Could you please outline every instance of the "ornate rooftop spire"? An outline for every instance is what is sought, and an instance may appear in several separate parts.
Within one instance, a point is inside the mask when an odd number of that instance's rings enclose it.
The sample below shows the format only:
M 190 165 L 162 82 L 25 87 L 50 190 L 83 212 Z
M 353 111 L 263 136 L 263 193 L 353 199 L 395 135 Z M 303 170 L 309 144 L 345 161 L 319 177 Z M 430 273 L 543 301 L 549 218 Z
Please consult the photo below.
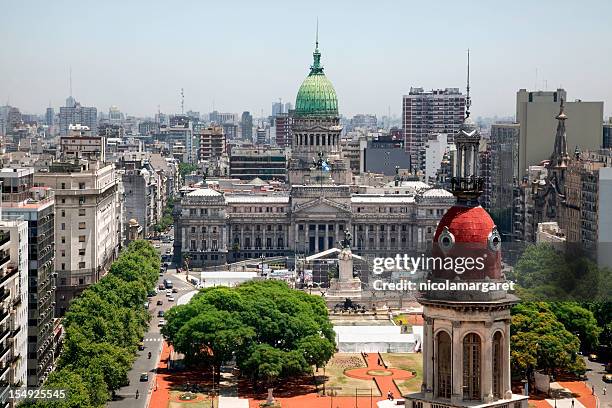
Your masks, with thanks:
M 310 75 L 318 74 L 323 73 L 323 68 L 321 64 L 320 63 L 321 54 L 318 47 L 319 43 L 318 38 L 318 17 L 317 19 L 316 30 L 316 34 L 315 49 L 313 55 L 313 64 L 310 68 Z
M 555 137 L 555 142 L 553 154 L 551 158 L 551 165 L 555 167 L 563 167 L 567 165 L 567 161 L 569 160 L 569 156 L 567 150 L 567 138 L 566 134 L 565 121 L 567 117 L 564 110 L 565 109 L 564 100 L 565 99 L 561 98 L 560 103 L 560 110 L 556 118 L 558 120 L 557 129 Z

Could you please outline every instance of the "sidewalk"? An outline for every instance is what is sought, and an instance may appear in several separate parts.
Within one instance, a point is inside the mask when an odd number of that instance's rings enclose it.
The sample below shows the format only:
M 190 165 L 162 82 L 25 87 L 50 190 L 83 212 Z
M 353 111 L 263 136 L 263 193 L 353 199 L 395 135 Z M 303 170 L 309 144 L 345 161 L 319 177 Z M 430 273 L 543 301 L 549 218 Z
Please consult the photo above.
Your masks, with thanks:
M 169 384 L 166 379 L 168 375 L 168 362 L 172 348 L 165 342 L 164 342 L 156 377 L 156 382 L 154 386 L 149 405 L 150 408 L 167 408 L 170 397 L 170 389 Z

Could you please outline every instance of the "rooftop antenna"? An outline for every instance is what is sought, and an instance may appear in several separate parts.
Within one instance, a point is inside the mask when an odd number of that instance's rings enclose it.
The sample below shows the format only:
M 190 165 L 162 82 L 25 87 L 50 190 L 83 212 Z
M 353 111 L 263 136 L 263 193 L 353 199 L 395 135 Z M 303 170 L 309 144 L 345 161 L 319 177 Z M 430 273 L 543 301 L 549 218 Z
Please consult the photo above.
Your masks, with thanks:
M 180 92 L 181 98 L 181 115 L 184 115 L 184 90 L 185 89 L 181 88 L 181 94 Z
M 468 47 L 467 52 L 467 76 L 466 97 L 466 118 L 470 116 L 471 99 L 470 96 L 470 51 Z
M 538 89 L 537 90 L 538 74 L 538 70 L 536 67 L 535 72 L 535 82 L 534 91 L 537 91 Z
M 316 47 L 318 50 L 318 32 L 319 24 L 318 17 L 317 15 L 316 24 Z

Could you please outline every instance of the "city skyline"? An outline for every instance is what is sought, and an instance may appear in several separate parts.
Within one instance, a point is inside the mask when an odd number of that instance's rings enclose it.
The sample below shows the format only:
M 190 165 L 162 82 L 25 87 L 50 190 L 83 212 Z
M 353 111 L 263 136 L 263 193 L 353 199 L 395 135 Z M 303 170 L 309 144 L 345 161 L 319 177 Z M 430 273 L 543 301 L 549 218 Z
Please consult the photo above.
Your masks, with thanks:
M 612 4 L 592 0 L 590 8 L 547 1 L 531 5 L 527 14 L 521 1 L 508 5 L 502 14 L 492 5 L 483 3 L 473 8 L 447 2 L 434 6 L 384 2 L 374 9 L 361 2 L 353 6 L 349 2 L 296 4 L 265 3 L 258 6 L 240 1 L 206 6 L 188 1 L 167 8 L 160 3 L 103 3 L 95 7 L 70 1 L 58 5 L 41 3 L 36 9 L 16 3 L 0 15 L 0 35 L 6 39 L 4 53 L 12 63 L 0 65 L 0 103 L 9 102 L 29 113 L 43 113 L 46 106 L 61 107 L 69 93 L 69 72 L 72 68 L 73 96 L 86 106 L 95 106 L 104 111 L 114 104 L 128 114 L 139 116 L 154 114 L 159 109 L 168 113 L 180 112 L 180 89 L 185 88 L 185 110 L 205 112 L 212 111 L 267 113 L 271 101 L 295 102 L 295 92 L 308 71 L 314 46 L 316 20 L 318 16 L 322 62 L 342 101 L 340 112 L 346 117 L 357 113 L 400 114 L 402 97 L 411 87 L 436 88 L 465 87 L 465 49 L 472 49 L 474 116 L 514 115 L 515 92 L 520 88 L 567 88 L 570 99 L 612 101 L 612 79 L 605 70 L 609 58 L 591 39 L 610 37 L 604 19 L 612 10 Z M 559 21 L 571 21 L 571 31 L 561 29 Z

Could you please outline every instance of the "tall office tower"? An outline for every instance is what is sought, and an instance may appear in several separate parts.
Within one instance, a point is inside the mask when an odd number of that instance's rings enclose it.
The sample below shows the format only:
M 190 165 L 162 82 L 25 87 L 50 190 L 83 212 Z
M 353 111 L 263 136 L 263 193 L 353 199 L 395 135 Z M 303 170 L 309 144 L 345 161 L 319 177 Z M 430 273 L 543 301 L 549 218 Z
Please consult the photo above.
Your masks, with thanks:
M 253 118 L 250 112 L 246 111 L 242 113 L 241 120 L 241 139 L 250 142 L 254 141 L 253 140 Z
M 256 130 L 256 143 L 260 145 L 266 144 L 268 142 L 267 137 L 267 131 L 266 127 L 258 126 Z
M 98 282 L 106 273 L 111 263 L 117 256 L 119 247 L 118 234 L 120 227 L 116 172 L 112 164 L 106 165 L 99 161 L 80 160 L 76 162 L 55 162 L 49 168 L 49 172 L 35 173 L 34 179 L 35 185 L 51 187 L 55 194 L 55 245 L 56 249 L 55 268 L 58 275 L 56 294 L 56 316 L 63 316 L 71 300 L 92 284 Z
M 290 116 L 286 113 L 276 115 L 275 119 L 275 137 L 276 145 L 280 147 L 285 147 L 291 145 L 291 120 Z
M 373 131 L 377 130 L 377 119 L 376 115 L 368 114 L 359 114 L 351 117 L 350 124 L 351 128 L 355 129 L 359 128 Z
M 288 102 L 284 104 L 284 110 L 285 108 L 284 113 L 289 113 L 292 109 L 293 111 L 293 107 L 292 103 Z
M 533 92 L 521 89 L 517 92 L 516 101 L 516 122 L 520 124 L 519 161 L 520 178 L 526 175 L 529 166 L 537 165 L 543 161 L 550 158 L 551 147 L 554 143 L 555 131 L 557 124 L 555 116 L 558 111 L 561 99 L 564 99 L 565 112 L 570 119 L 567 123 L 567 147 L 571 151 L 578 146 L 582 151 L 599 149 L 602 144 L 602 136 L 603 102 L 586 102 L 578 100 L 573 102 L 567 102 L 567 93 L 563 88 L 555 91 L 539 91 Z
M 66 98 L 65 105 L 67 107 L 75 107 L 77 103 L 74 97 L 72 96 L 68 96 L 70 97 Z
M 520 126 L 516 123 L 496 123 L 491 125 L 491 167 L 490 190 L 490 206 L 489 211 L 498 228 L 501 235 L 504 240 L 512 236 L 513 232 L 513 206 L 514 188 L 520 181 L 518 160 L 519 150 L 519 142 Z
M 256 178 L 264 180 L 287 180 L 287 151 L 283 148 L 279 148 L 255 146 L 236 146 L 231 149 L 230 164 L 230 177 L 250 181 Z
M 425 148 L 429 134 L 445 133 L 449 135 L 448 143 L 453 143 L 453 136 L 459 129 L 463 121 L 465 110 L 465 96 L 456 88 L 437 89 L 430 91 L 425 91 L 421 88 L 411 88 L 409 94 L 403 96 L 402 119 L 405 141 L 405 149 L 409 153 L 411 161 L 411 167 L 420 170 L 425 170 Z
M 45 117 L 45 124 L 48 126 L 53 126 L 54 122 L 54 110 L 52 107 L 48 107 L 46 110 Z
M 607 122 L 603 124 L 603 148 L 606 149 L 612 148 L 612 116 Z
M 4 407 L 11 406 L 16 406 L 15 399 L 9 398 L 9 387 L 24 386 L 27 381 L 27 365 L 26 361 L 28 349 L 27 339 L 28 331 L 28 223 L 19 217 L 3 216 L 0 222 L 0 274 L 1 278 L 0 301 L 0 405 Z
M 123 115 L 122 113 L 117 106 L 111 106 L 109 109 L 108 119 L 110 124 L 113 125 L 120 125 L 123 121 Z
M 91 130 L 92 134 L 97 134 L 97 108 L 93 107 L 86 107 L 82 106 L 77 102 L 75 102 L 74 106 L 70 106 L 60 107 L 59 119 L 60 135 L 65 136 L 69 134 L 70 125 L 81 125 L 86 126 Z
M 28 278 L 27 383 L 28 387 L 37 387 L 43 383 L 53 368 L 54 356 L 53 326 L 55 294 L 54 261 L 55 202 L 52 189 L 44 187 L 33 187 L 34 168 L 2 168 L 0 172 L 0 180 L 2 184 L 2 213 L 13 219 L 22 219 L 27 221 L 29 242 L 28 257 L 29 265 Z
M 276 102 L 272 104 L 271 116 L 274 117 L 278 115 L 279 114 L 285 113 L 284 110 L 284 105 L 281 103 L 283 102 Z

